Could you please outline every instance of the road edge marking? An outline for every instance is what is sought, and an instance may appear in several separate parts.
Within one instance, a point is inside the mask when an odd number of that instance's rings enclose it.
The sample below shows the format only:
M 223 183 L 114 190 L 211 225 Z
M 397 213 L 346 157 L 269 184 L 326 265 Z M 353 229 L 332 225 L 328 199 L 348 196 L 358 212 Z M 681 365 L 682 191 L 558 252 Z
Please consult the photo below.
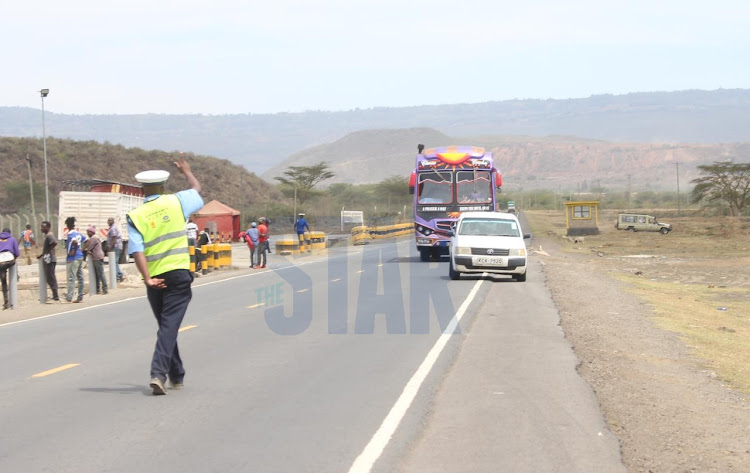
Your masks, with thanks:
M 374 435 L 347 472 L 351 473 L 369 473 L 382 454 L 415 398 L 424 381 L 434 365 L 449 339 L 453 334 L 458 324 L 476 295 L 484 279 L 480 279 L 476 283 L 446 328 L 432 347 L 419 367 L 407 383 L 402 392 Z

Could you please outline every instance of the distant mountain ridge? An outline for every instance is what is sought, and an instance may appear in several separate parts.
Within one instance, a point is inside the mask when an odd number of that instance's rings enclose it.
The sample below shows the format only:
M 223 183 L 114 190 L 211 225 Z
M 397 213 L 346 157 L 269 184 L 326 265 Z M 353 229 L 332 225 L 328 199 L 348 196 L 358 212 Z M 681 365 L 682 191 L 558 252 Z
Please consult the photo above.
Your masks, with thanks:
M 750 141 L 750 89 L 721 89 L 712 91 L 649 92 L 620 95 L 600 95 L 587 98 L 560 100 L 512 100 L 480 103 L 368 109 L 339 112 L 314 111 L 298 113 L 220 115 L 177 115 L 155 114 L 131 115 L 70 115 L 54 113 L 54 95 L 47 100 L 46 124 L 48 136 L 120 144 L 125 146 L 169 151 L 182 150 L 229 159 L 258 174 L 263 173 L 294 153 L 310 147 L 336 141 L 352 132 L 377 129 L 431 128 L 448 136 L 519 135 L 536 137 L 562 135 L 618 142 L 661 143 L 725 143 Z M 0 107 L 0 137 L 41 137 L 41 110 L 17 107 Z
M 487 135 L 470 137 L 451 137 L 429 128 L 390 130 L 371 130 L 352 133 L 330 144 L 312 147 L 294 154 L 261 176 L 269 180 L 281 174 L 290 166 L 305 166 L 326 160 L 336 176 L 323 184 L 342 183 L 360 184 L 377 182 L 394 175 L 406 177 L 414 167 L 418 143 L 428 147 L 451 145 L 470 145 L 481 146 L 493 153 L 496 167 L 503 173 L 506 190 L 521 190 L 546 189 L 567 192 L 597 188 L 639 191 L 675 190 L 678 172 L 683 190 L 688 190 L 690 180 L 699 176 L 696 166 L 729 159 L 738 162 L 750 162 L 750 143 L 706 144 L 682 143 L 678 144 L 620 143 L 561 136 L 544 137 Z

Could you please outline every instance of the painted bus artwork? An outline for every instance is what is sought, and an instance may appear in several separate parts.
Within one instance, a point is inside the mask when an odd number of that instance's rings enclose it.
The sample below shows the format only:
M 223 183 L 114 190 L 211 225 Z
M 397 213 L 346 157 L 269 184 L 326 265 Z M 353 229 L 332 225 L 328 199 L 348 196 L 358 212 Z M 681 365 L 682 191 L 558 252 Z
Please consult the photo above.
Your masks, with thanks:
M 453 225 L 462 211 L 496 211 L 496 197 L 502 185 L 502 175 L 494 166 L 492 154 L 481 147 L 465 146 L 449 146 L 424 149 L 424 145 L 419 145 L 415 169 L 411 172 L 409 183 L 410 193 L 414 194 L 414 211 L 416 243 L 422 262 L 448 253 L 450 234 Z

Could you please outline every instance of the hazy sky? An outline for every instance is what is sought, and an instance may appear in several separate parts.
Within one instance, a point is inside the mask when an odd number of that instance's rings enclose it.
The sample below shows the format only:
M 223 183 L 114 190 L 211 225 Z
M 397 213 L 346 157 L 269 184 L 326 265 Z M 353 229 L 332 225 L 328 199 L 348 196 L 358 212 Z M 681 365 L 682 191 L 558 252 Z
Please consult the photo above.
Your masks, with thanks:
M 131 0 L 126 2 L 44 1 L 5 1 L 0 8 L 0 49 L 4 63 L 0 105 L 41 108 L 39 89 L 51 89 L 44 105 L 47 111 L 72 114 L 189 113 L 263 113 L 480 102 L 506 99 L 587 97 L 594 94 L 693 89 L 750 88 L 750 1 L 575 0 L 517 1 L 493 0 L 334 0 L 198 1 Z

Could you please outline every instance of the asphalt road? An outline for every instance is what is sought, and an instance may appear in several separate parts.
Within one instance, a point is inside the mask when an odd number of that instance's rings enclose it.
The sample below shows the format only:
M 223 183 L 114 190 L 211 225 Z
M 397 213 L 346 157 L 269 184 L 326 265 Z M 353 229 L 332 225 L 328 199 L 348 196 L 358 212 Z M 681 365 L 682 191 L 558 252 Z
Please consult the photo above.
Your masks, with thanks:
M 526 284 L 480 277 L 449 281 L 446 262 L 420 263 L 411 241 L 392 242 L 331 250 L 328 256 L 301 257 L 291 264 L 274 255 L 270 271 L 252 271 L 219 281 L 197 281 L 179 340 L 186 371 L 185 389 L 156 397 L 146 385 L 157 327 L 144 296 L 46 318 L 0 326 L 0 472 L 127 472 L 148 470 L 174 472 L 555 471 L 622 471 L 617 442 L 605 428 L 593 393 L 575 372 L 575 359 L 557 324 L 557 315 L 535 263 Z

